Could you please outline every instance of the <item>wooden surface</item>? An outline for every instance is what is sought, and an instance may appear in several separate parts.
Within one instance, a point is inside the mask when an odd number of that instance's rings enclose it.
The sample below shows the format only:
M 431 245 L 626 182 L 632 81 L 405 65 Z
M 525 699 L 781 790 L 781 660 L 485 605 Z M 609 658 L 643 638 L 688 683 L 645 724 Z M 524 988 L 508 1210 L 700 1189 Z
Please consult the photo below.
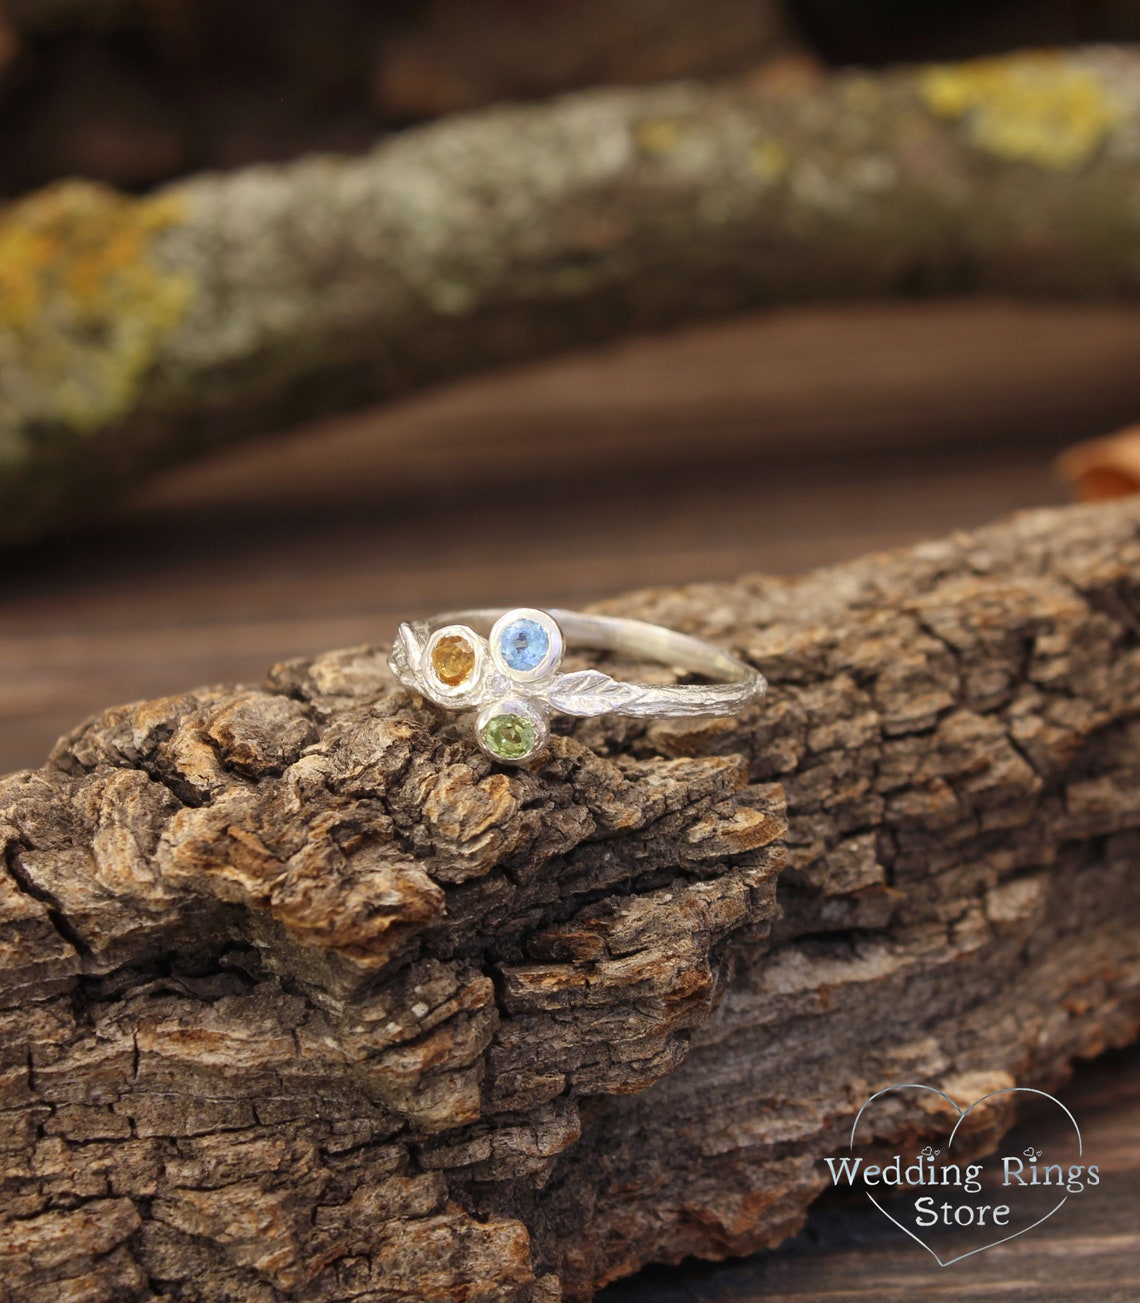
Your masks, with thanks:
M 1037 511 L 802 576 L 661 587 L 615 598 L 604 609 L 715 637 L 748 658 L 770 681 L 765 699 L 720 719 L 559 719 L 544 756 L 513 770 L 489 763 L 460 721 L 399 687 L 377 648 L 348 649 L 276 666 L 263 690 L 217 688 L 111 709 L 68 736 L 44 769 L 0 778 L 0 1153 L 0 1303 L 51 1303 L 81 1294 L 129 1303 L 329 1303 L 397 1296 L 423 1303 L 590 1303 L 597 1286 L 655 1262 L 774 1248 L 799 1229 L 864 1098 L 884 1085 L 918 1080 L 962 1103 L 989 1099 L 953 1141 L 955 1157 L 984 1153 L 1013 1122 L 1008 1086 L 1055 1087 L 1074 1060 L 1133 1043 L 1140 1031 L 1140 644 L 1140 496 Z M 914 1093 L 877 1102 L 861 1124 L 857 1152 L 878 1162 L 948 1141 L 947 1110 Z
M 676 1268 L 651 1268 L 598 1294 L 597 1303 L 861 1303 L 919 1303 L 923 1300 L 1029 1303 L 1134 1303 L 1140 1293 L 1140 1054 L 1132 1049 L 1084 1066 L 1058 1095 L 1078 1120 L 1090 1160 L 1101 1165 L 1103 1184 L 1088 1199 L 1072 1199 L 1049 1223 L 1015 1241 L 943 1269 L 865 1200 L 826 1195 L 818 1202 L 800 1234 L 776 1252 L 724 1264 L 688 1263 Z M 1029 1142 L 1045 1148 L 1063 1128 L 1027 1120 L 1005 1139 L 1002 1152 L 1018 1154 Z
M 271 661 L 389 636 L 401 617 L 473 602 L 581 603 L 631 586 L 730 577 L 748 571 L 789 572 L 990 520 L 1012 509 L 1065 500 L 1049 463 L 1061 446 L 1136 418 L 1140 313 L 1110 307 L 1082 308 L 967 301 L 784 311 L 641 342 L 474 382 L 374 414 L 326 425 L 171 474 L 140 494 L 132 513 L 98 531 L 0 557 L 0 771 L 40 763 L 57 736 L 97 708 L 210 681 L 259 680 Z M 571 449 L 582 470 L 565 471 Z
M 1061 446 L 1136 418 L 1140 314 L 1114 309 L 963 303 L 794 311 L 730 323 L 472 383 L 382 413 L 327 425 L 269 447 L 249 447 L 151 485 L 121 520 L 96 532 L 4 556 L 0 619 L 0 770 L 39 763 L 57 735 L 99 707 L 211 681 L 259 680 L 269 662 L 334 646 L 388 638 L 400 617 L 462 603 L 491 601 L 584 602 L 630 586 L 732 576 L 745 571 L 788 572 L 985 521 L 1012 509 L 1065 499 L 1049 463 Z M 877 1298 L 1030 1299 L 1044 1303 L 1085 1296 L 1091 1279 L 1105 1303 L 1136 1297 L 1137 1151 L 1136 1055 L 1085 1068 L 1072 1089 L 1115 1163 L 1103 1199 L 1082 1204 L 1055 1234 L 1034 1235 L 953 1275 L 930 1273 L 919 1250 L 861 1211 L 824 1205 L 801 1237 L 778 1254 L 737 1264 L 658 1271 L 612 1289 L 612 1300 L 857 1300 Z M 607 470 L 566 475 L 569 449 Z M 551 528 L 535 542 L 522 527 L 536 518 Z

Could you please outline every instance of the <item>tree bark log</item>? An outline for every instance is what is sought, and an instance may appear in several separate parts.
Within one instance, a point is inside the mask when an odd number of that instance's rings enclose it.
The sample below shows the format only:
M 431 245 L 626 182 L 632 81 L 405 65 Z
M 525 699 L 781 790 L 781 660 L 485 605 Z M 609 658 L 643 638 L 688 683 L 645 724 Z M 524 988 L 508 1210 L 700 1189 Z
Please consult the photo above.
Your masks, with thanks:
M 214 688 L 108 711 L 62 740 L 46 767 L 0 780 L 0 1153 L 0 1301 L 190 1301 L 585 1300 L 603 1282 L 654 1259 L 735 1254 L 776 1243 L 798 1226 L 859 1104 L 876 1086 L 917 1078 L 968 1101 L 995 1085 L 1056 1083 L 1074 1058 L 1128 1042 L 1140 1024 L 1140 502 L 1026 513 L 992 528 L 784 581 L 762 578 L 634 595 L 609 607 L 714 637 L 751 658 L 772 681 L 768 698 L 739 717 L 715 721 L 578 721 L 533 768 L 503 773 L 481 756 L 460 724 L 396 689 L 379 650 L 360 648 L 275 667 L 265 688 Z M 879 1122 L 877 1141 L 930 1134 L 938 1119 L 904 1107 Z
M 390 396 L 457 374 L 691 318 L 785 300 L 873 294 L 979 290 L 1093 296 L 1134 293 L 1138 281 L 1133 207 L 1140 139 L 1139 55 L 1107 48 L 878 74 L 846 73 L 811 91 L 785 95 L 752 83 L 593 90 L 547 104 L 491 109 L 410 131 L 360 159 L 324 158 L 193 179 L 139 200 L 80 182 L 48 189 L 0 212 L 0 540 L 22 538 L 98 511 L 147 469 L 199 454 L 211 445 Z

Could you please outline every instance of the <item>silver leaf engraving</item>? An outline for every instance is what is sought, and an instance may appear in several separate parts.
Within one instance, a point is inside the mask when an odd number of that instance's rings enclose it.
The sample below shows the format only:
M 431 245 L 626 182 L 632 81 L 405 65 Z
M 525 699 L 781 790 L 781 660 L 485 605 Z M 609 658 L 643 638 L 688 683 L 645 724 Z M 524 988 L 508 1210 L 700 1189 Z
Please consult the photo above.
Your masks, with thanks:
M 397 677 L 404 681 L 419 674 L 425 646 L 413 626 L 406 622 L 400 624 L 390 655 L 390 664 Z
M 642 695 L 642 690 L 636 685 L 618 681 L 599 671 L 590 669 L 560 676 L 550 685 L 545 694 L 549 702 L 562 713 L 577 716 L 592 716 L 622 710 Z

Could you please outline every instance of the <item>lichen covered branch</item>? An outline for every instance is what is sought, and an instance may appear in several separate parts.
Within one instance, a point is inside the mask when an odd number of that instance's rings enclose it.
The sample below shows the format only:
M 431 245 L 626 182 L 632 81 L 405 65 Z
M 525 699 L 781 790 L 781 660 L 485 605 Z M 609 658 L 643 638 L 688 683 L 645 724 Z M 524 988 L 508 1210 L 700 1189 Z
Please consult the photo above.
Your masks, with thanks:
M 84 183 L 63 184 L 0 211 L 0 537 L 13 539 L 99 511 L 141 473 L 229 440 L 386 397 L 465 372 L 704 315 L 800 298 L 981 289 L 1083 296 L 1132 293 L 1136 289 L 1135 190 L 1140 144 L 1139 56 L 1104 48 L 875 74 L 847 73 L 795 94 L 756 82 L 593 90 L 541 105 L 494 108 L 405 132 L 360 158 L 322 158 L 192 179 L 138 200 Z

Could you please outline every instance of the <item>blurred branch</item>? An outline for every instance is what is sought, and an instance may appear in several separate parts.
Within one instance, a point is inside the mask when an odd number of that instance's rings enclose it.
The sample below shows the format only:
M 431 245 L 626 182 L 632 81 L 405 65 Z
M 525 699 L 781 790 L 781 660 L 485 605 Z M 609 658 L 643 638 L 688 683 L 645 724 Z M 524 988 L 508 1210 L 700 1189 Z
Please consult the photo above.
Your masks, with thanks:
M 589 85 L 641 84 L 677 78 L 733 75 L 798 49 L 783 0 L 602 0 L 521 5 L 515 0 L 432 0 L 419 8 L 414 24 L 385 33 L 373 80 L 374 97 L 382 111 L 408 118 L 428 117 L 507 99 L 533 98 Z
M 372 1 L 248 0 L 238 7 L 221 0 L 9 0 L 10 46 L 18 39 L 23 56 L 0 115 L 0 198 L 10 199 L 62 177 L 81 176 L 138 192 L 184 175 L 192 158 L 202 170 L 326 151 L 363 152 L 385 130 L 423 118 L 509 100 L 535 99 L 585 87 L 742 75 L 762 63 L 801 51 L 779 0 L 533 0 L 426 0 L 416 5 L 378 5 Z
M 469 371 L 693 318 L 801 298 L 979 290 L 1081 296 L 1134 293 L 1139 277 L 1134 210 L 1140 151 L 1140 55 L 1106 48 L 877 74 L 848 73 L 794 94 L 763 80 L 590 91 L 542 105 L 495 108 L 410 131 L 358 159 L 324 157 L 192 179 L 140 200 L 85 183 L 59 185 L 0 211 L 0 531 L 9 541 L 98 512 L 147 469 L 199 454 L 212 445 L 381 399 Z

